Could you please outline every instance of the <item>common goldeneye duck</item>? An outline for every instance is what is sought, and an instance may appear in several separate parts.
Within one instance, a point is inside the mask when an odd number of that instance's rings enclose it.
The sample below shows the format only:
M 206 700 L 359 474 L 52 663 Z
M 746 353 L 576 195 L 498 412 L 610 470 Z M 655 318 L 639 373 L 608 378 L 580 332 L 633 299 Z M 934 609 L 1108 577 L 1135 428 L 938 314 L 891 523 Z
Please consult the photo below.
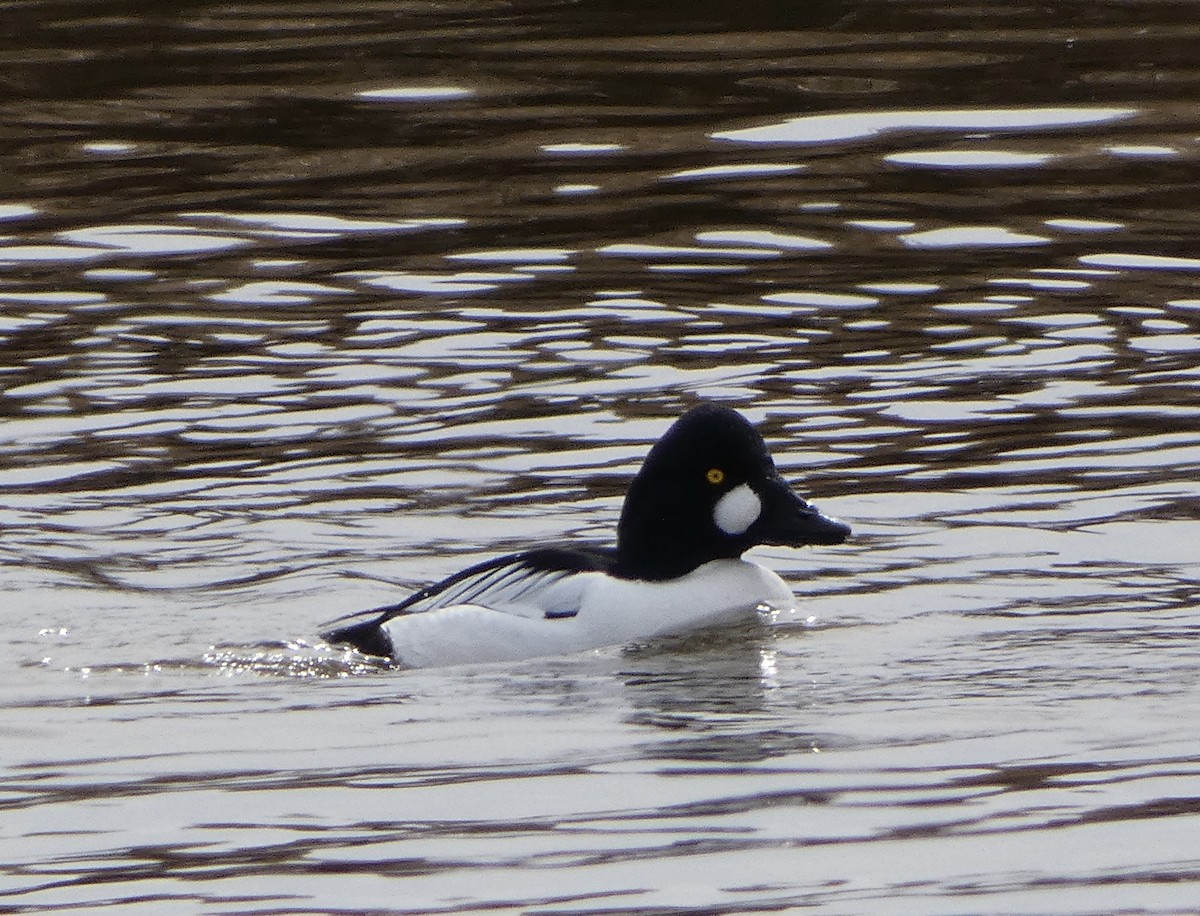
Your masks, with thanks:
M 795 494 L 780 476 L 761 436 L 741 414 L 724 407 L 704 403 L 682 416 L 652 448 L 628 490 L 620 516 L 615 548 L 583 546 L 542 547 L 484 562 L 419 591 L 400 603 L 333 621 L 365 617 L 321 634 L 329 643 L 349 645 L 366 654 L 387 657 L 408 668 L 517 660 L 536 656 L 564 654 L 681 633 L 751 616 L 760 607 L 791 608 L 795 596 L 775 572 L 740 557 L 753 545 L 797 546 L 841 543 L 851 534 L 848 525 L 826 516 Z

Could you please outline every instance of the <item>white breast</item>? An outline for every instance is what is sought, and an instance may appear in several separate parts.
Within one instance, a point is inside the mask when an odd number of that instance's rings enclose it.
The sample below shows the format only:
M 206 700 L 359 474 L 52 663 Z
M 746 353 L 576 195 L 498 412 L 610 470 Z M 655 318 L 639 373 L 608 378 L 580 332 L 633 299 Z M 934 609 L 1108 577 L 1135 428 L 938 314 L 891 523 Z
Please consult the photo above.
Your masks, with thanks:
M 755 563 L 738 559 L 722 559 L 705 564 L 685 576 L 665 582 L 644 582 L 607 578 L 589 592 L 579 616 L 581 623 L 594 633 L 599 645 L 608 645 L 685 632 L 749 617 L 762 605 L 783 609 L 794 606 L 795 596 L 775 573 Z

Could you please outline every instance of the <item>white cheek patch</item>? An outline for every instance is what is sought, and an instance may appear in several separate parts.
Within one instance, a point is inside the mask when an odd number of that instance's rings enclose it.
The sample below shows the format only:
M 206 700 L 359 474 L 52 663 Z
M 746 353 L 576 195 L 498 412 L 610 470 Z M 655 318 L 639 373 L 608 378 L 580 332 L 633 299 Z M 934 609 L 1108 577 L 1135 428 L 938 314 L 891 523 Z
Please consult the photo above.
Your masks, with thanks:
M 723 495 L 717 502 L 713 511 L 713 519 L 718 528 L 726 534 L 731 535 L 743 534 L 759 517 L 762 506 L 760 498 L 748 484 L 743 483 Z

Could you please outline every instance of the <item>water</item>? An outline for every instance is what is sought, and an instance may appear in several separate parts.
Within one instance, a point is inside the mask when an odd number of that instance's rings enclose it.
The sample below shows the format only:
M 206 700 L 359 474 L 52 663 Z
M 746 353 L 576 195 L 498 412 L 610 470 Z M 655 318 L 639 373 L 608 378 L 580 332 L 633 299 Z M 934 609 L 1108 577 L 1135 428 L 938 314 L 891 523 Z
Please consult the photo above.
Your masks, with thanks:
M 0 238 L 0 591 L 8 637 L 0 655 L 0 912 L 290 913 L 732 913 L 802 909 L 831 913 L 1193 913 L 1200 904 L 1196 497 L 1200 466 L 1197 27 L 1192 3 L 961 4 L 842 2 L 649 9 L 610 3 L 395 3 L 188 5 L 27 1 L 4 8 Z M 803 597 L 793 617 L 661 644 L 471 670 L 396 672 L 319 643 L 314 633 L 329 617 L 382 603 L 475 560 L 544 540 L 609 538 L 625 485 L 651 442 L 699 396 L 734 404 L 760 424 L 789 479 L 856 530 L 839 548 L 759 552 Z

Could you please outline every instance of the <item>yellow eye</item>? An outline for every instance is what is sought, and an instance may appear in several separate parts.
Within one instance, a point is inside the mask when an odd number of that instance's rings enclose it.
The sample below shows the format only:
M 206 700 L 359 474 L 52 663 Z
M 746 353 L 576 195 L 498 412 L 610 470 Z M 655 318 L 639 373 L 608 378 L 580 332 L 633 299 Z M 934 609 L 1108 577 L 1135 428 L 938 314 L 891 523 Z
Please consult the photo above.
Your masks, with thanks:
M 715 485 L 721 484 L 725 478 L 725 474 L 723 470 L 714 467 L 708 470 L 706 474 L 706 478 L 709 483 Z

